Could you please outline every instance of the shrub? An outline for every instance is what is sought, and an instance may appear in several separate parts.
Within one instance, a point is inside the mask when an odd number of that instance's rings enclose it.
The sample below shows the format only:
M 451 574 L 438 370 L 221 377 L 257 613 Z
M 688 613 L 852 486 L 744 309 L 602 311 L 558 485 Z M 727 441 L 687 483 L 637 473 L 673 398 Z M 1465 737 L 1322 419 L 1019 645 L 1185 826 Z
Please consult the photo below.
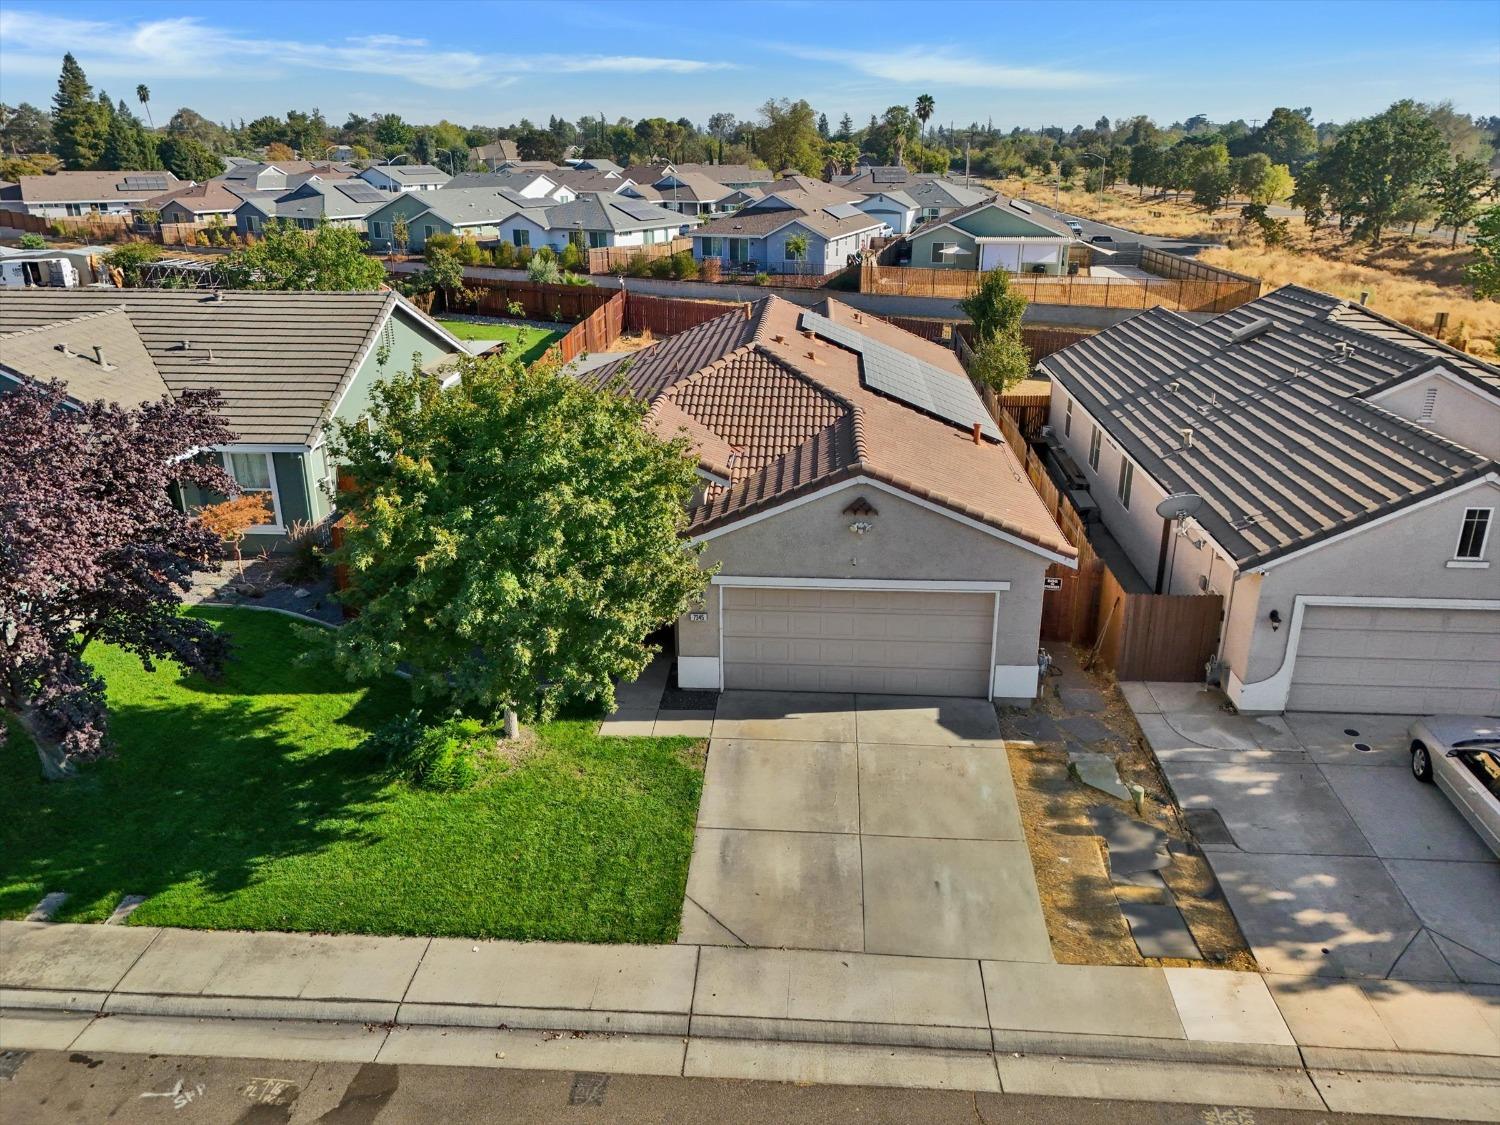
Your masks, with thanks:
M 19 243 L 20 249 L 45 249 L 47 244 L 45 238 L 39 234 L 32 232 L 28 232 L 21 236 Z
M 561 283 L 565 285 L 580 286 L 591 286 L 594 284 L 592 280 L 588 275 L 581 273 L 564 273 L 561 278 Z
M 586 272 L 587 268 L 586 252 L 575 242 L 570 241 L 564 248 L 559 260 L 560 267 L 565 271 L 572 272 Z
M 492 261 L 495 266 L 501 268 L 511 268 L 515 264 L 516 254 L 515 248 L 510 242 L 502 241 L 492 250 Z
M 292 523 L 288 530 L 287 538 L 290 546 L 290 562 L 285 571 L 286 580 L 296 583 L 309 583 L 318 581 L 324 573 L 324 553 L 328 546 L 328 532 L 323 526 L 300 520 Z
M 768 273 L 764 272 L 757 272 L 754 278 L 754 283 L 759 286 L 765 286 L 769 284 L 771 279 Z
M 514 265 L 518 268 L 526 268 L 533 256 L 534 251 L 528 246 L 523 246 L 516 249 Z
M 662 257 L 651 260 L 649 272 L 651 277 L 659 279 L 669 279 L 673 277 L 674 272 L 672 259 L 668 257 Z
M 453 234 L 444 232 L 436 232 L 426 238 L 424 244 L 424 258 L 430 263 L 435 253 L 441 253 L 457 257 L 460 243 L 459 237 Z
M 525 318 L 525 309 L 522 303 L 516 300 L 510 300 L 507 305 L 507 311 L 510 316 L 516 318 Z
M 360 749 L 382 758 L 386 766 L 399 778 L 414 787 L 436 791 L 455 791 L 469 788 L 479 776 L 475 752 L 486 736 L 484 725 L 471 719 L 450 719 L 436 725 L 427 725 L 419 711 L 411 711 L 386 723 L 364 740 Z
M 561 277 L 556 261 L 543 253 L 538 253 L 527 265 L 527 278 L 533 282 L 554 284 L 559 283 Z
M 650 276 L 651 264 L 643 252 L 636 252 L 630 256 L 626 264 L 625 271 L 626 275 L 635 278 Z
M 681 280 L 689 280 L 698 277 L 699 271 L 698 263 L 690 251 L 680 251 L 672 256 L 670 260 L 672 264 L 672 277 Z

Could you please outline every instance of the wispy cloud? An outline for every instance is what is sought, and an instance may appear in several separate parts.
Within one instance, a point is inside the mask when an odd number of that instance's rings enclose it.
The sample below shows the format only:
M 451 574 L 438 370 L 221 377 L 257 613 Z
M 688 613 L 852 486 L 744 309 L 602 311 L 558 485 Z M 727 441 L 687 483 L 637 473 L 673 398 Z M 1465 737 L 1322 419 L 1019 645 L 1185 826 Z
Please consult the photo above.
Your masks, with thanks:
M 914 45 L 890 50 L 868 51 L 772 43 L 770 48 L 800 59 L 839 64 L 870 78 L 897 83 L 993 88 L 1043 89 L 1075 89 L 1102 86 L 1117 81 L 1118 76 L 1096 72 L 1034 66 L 1016 66 L 964 54 L 954 47 Z
M 424 38 L 377 34 L 324 42 L 258 37 L 211 25 L 193 16 L 131 23 L 65 18 L 28 10 L 0 10 L 0 36 L 5 44 L 5 68 L 13 73 L 29 75 L 55 73 L 59 54 L 72 50 L 94 79 L 148 80 L 152 77 L 201 78 L 210 73 L 242 79 L 278 80 L 297 69 L 359 73 L 404 81 L 429 88 L 451 90 L 508 85 L 527 73 L 577 73 L 686 74 L 731 68 L 729 63 L 677 57 L 572 54 L 513 56 L 437 48 Z

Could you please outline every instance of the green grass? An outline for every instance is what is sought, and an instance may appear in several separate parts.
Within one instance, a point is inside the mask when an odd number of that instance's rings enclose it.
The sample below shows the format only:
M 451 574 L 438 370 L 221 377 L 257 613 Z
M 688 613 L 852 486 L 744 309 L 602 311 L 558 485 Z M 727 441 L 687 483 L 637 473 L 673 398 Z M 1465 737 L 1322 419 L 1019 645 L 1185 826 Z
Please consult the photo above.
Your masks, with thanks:
M 439 323 L 461 340 L 481 340 L 506 341 L 512 343 L 512 350 L 520 347 L 522 361 L 529 364 L 537 359 L 554 343 L 561 338 L 562 333 L 526 326 L 503 323 L 474 322 L 463 320 L 439 319 Z
M 406 683 L 392 678 L 368 689 L 353 687 L 325 665 L 292 663 L 307 647 L 295 622 L 280 615 L 232 609 L 193 610 L 233 633 L 237 655 L 221 681 L 210 683 L 166 663 L 150 674 L 121 650 L 95 645 L 88 658 L 107 680 L 116 758 L 88 765 L 75 781 L 42 783 L 34 751 L 16 729 L 0 757 L 0 917 L 23 917 L 47 891 L 72 893 L 60 921 L 99 921 L 127 892 L 149 896 L 131 924 L 204 928 L 440 935 L 605 942 L 670 942 L 676 938 L 701 784 L 701 758 L 693 739 L 600 739 L 590 721 L 560 721 L 537 728 L 535 745 L 516 763 L 488 762 L 479 786 L 454 795 L 419 792 L 386 778 L 357 745 L 367 732 L 410 705 Z

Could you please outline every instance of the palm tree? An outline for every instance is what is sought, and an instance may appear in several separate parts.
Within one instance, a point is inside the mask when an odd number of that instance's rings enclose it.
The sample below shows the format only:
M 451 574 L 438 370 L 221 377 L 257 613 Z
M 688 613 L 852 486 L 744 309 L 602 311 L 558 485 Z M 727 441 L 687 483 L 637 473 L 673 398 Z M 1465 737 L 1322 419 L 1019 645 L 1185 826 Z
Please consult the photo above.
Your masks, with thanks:
M 915 108 L 915 115 L 921 124 L 925 133 L 925 126 L 935 113 L 935 99 L 929 94 L 922 94 L 916 99 Z
M 149 88 L 144 84 L 139 84 L 136 88 L 136 95 L 140 103 L 146 111 L 148 115 L 148 121 L 154 130 L 154 121 L 149 109 L 150 93 Z

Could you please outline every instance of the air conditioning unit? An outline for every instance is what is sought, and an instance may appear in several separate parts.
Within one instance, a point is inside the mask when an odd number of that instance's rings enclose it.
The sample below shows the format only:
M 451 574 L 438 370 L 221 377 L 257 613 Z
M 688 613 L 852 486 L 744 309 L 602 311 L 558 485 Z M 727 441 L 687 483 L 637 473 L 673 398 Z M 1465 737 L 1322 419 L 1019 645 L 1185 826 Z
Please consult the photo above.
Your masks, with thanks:
M 1053 428 L 1050 424 L 1043 424 L 1040 429 L 1040 435 L 1044 440 L 1052 438 L 1055 432 Z

